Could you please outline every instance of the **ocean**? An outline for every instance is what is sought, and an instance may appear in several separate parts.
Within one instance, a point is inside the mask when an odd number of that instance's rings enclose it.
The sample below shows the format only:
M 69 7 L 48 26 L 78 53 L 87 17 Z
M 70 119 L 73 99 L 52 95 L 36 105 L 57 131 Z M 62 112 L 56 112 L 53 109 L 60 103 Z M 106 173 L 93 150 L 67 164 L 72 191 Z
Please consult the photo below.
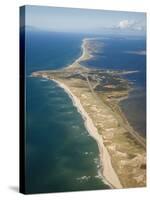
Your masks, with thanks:
M 26 31 L 26 120 L 26 193 L 58 192 L 82 190 L 107 189 L 110 187 L 104 182 L 102 177 L 98 177 L 99 165 L 99 152 L 97 144 L 87 131 L 84 125 L 84 121 L 73 105 L 71 100 L 65 92 L 55 83 L 49 80 L 45 80 L 41 78 L 33 78 L 29 76 L 33 71 L 63 68 L 70 64 L 81 55 L 81 47 L 82 39 L 86 37 L 95 37 L 87 35 L 68 33 L 58 33 L 39 31 Z M 141 135 L 145 136 L 144 128 L 146 123 L 144 118 L 146 110 L 145 105 L 145 89 L 146 57 L 143 55 L 137 55 L 136 51 L 140 51 L 145 49 L 145 41 L 143 38 L 137 39 L 128 38 L 124 39 L 120 37 L 120 39 L 113 37 L 103 37 L 97 39 L 97 51 L 93 52 L 94 57 L 90 60 L 84 62 L 85 66 L 108 69 L 114 69 L 137 70 L 140 72 L 124 76 L 132 82 L 135 89 L 130 95 L 128 99 L 121 102 L 120 104 L 131 124 L 139 131 Z M 140 95 L 138 90 L 143 91 Z M 103 42 L 103 48 L 100 47 Z M 138 109 L 139 105 L 143 105 Z
M 73 62 L 81 53 L 81 46 L 83 35 L 77 35 L 66 33 L 31 32 L 26 32 L 26 116 L 26 168 L 26 192 L 29 193 L 58 192 L 82 190 L 105 189 L 109 189 L 108 185 L 104 183 L 103 178 L 99 176 L 99 150 L 96 142 L 89 134 L 84 126 L 84 122 L 81 116 L 73 105 L 72 101 L 62 88 L 52 81 L 39 78 L 34 78 L 30 77 L 31 72 L 39 70 L 56 69 L 66 66 Z
M 97 40 L 91 40 L 90 45 L 93 49 L 96 45 L 96 51 L 92 52 L 93 58 L 87 61 L 81 62 L 85 65 L 89 67 L 95 67 L 101 69 L 119 70 L 134 71 L 138 72 L 129 74 L 123 76 L 123 78 L 127 79 L 131 85 L 132 90 L 129 94 L 129 98 L 124 100 L 120 102 L 120 105 L 127 118 L 129 122 L 140 135 L 145 138 L 146 136 L 146 39 L 143 37 L 128 37 L 122 36 L 118 37 L 114 36 L 104 37 L 99 37 Z

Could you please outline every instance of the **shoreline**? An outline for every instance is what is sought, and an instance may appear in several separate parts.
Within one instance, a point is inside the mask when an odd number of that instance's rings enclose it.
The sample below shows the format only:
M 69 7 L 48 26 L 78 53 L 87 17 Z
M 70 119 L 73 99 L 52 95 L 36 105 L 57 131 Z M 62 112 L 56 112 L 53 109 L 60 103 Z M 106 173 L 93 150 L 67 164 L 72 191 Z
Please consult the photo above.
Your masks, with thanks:
M 81 61 L 88 60 L 94 56 L 90 54 L 89 53 L 86 46 L 87 45 L 87 41 L 91 40 L 95 40 L 98 38 L 84 38 L 82 41 L 82 46 L 81 44 L 82 51 L 82 55 L 73 62 L 73 64 L 72 64 L 67 68 L 70 68 L 74 66 L 74 64 L 76 68 L 76 64 L 78 65 Z M 145 146 L 144 142 L 145 144 L 144 138 L 142 138 L 138 132 L 134 130 L 134 128 L 132 127 L 127 119 L 127 118 L 123 112 L 119 104 L 122 100 L 127 99 L 129 98 L 129 94 L 126 96 L 118 99 L 118 101 L 117 105 L 120 111 L 122 117 L 124 118 L 127 123 L 128 127 L 130 127 L 130 129 L 133 134 L 130 134 L 134 137 L 137 138 L 138 141 L 145 147 Z M 133 71 L 126 71 L 119 74 L 124 75 L 135 73 L 139 73 L 138 69 Z M 80 66 L 87 68 L 88 70 L 88 68 L 82 65 Z M 130 87 L 129 92 L 132 90 Z
M 82 41 L 82 46 L 81 44 L 82 52 L 82 53 L 80 57 L 76 59 L 74 63 L 78 63 L 82 61 L 87 60 L 93 57 L 88 51 L 86 47 L 88 41 L 92 39 L 86 38 L 85 37 Z
M 70 69 L 76 67 L 76 65 L 80 65 L 80 62 L 83 61 L 88 60 L 93 57 L 93 55 L 89 53 L 86 47 L 87 43 L 89 40 L 93 40 L 97 38 L 90 38 L 92 39 L 88 38 L 84 38 L 82 41 L 81 47 L 82 51 L 82 52 L 81 56 L 76 59 L 73 63 L 68 66 L 63 68 L 64 69 Z M 83 67 L 87 69 L 89 69 L 87 67 L 83 66 L 81 67 Z
M 90 72 L 92 70 L 79 63 L 84 60 L 90 59 L 86 45 L 86 41 L 97 39 L 95 38 L 84 38 L 82 41 L 82 55 L 78 58 L 70 65 L 62 69 L 58 70 L 54 70 L 34 72 L 32 74 L 33 77 L 42 77 L 53 81 L 57 83 L 68 94 L 77 110 L 81 115 L 84 121 L 85 127 L 91 136 L 96 142 L 98 146 L 99 150 L 100 166 L 103 166 L 99 170 L 102 175 L 103 181 L 112 188 L 140 187 L 146 184 L 146 172 L 145 167 L 146 165 L 145 158 L 146 160 L 145 145 L 130 125 L 124 114 L 121 109 L 118 103 L 115 106 L 115 111 L 112 106 L 114 106 L 111 100 L 107 102 L 107 96 L 102 94 L 98 96 L 94 90 L 93 84 L 89 80 L 88 75 Z M 128 89 L 122 97 L 115 96 L 118 102 L 119 102 L 123 99 L 128 97 Z M 136 73 L 139 71 L 133 71 L 129 72 L 123 72 L 123 75 L 127 73 Z M 74 74 L 80 74 L 80 79 L 74 77 Z M 73 75 L 74 78 L 68 79 L 69 75 Z M 89 98 L 87 92 L 86 94 L 88 88 L 90 99 Z M 87 89 L 83 91 L 82 87 Z M 99 108 L 95 110 L 97 106 Z M 90 108 L 87 106 L 90 105 Z
M 100 167 L 102 164 L 102 172 L 100 169 L 100 172 L 104 178 L 107 184 L 112 188 L 122 188 L 122 186 L 121 184 L 118 176 L 113 168 L 111 161 L 111 158 L 106 147 L 105 146 L 103 142 L 102 136 L 99 134 L 97 129 L 94 125 L 93 122 L 81 104 L 79 99 L 75 96 L 67 86 L 59 81 L 53 79 L 52 81 L 53 81 L 59 85 L 59 87 L 63 88 L 64 90 L 72 100 L 73 104 L 81 115 L 84 121 L 85 126 L 87 130 L 91 136 L 96 142 L 98 146 L 99 150 L 100 163 Z

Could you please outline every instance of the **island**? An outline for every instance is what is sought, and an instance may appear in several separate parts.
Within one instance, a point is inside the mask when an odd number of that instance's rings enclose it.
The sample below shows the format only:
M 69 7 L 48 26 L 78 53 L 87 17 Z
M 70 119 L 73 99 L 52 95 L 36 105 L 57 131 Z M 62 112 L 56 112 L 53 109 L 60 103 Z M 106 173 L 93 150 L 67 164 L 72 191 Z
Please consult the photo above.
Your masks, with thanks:
M 62 88 L 63 88 L 72 100 L 73 104 L 81 115 L 84 120 L 85 126 L 89 133 L 96 141 L 99 149 L 100 165 L 99 171 L 108 185 L 112 188 L 121 188 L 144 187 L 146 184 L 146 144 L 145 139 L 138 134 L 130 124 L 119 106 L 120 101 L 128 97 L 130 90 L 132 90 L 132 86 L 122 75 L 129 73 L 137 73 L 137 71 L 106 70 L 104 69 L 89 68 L 83 65 L 82 62 L 92 58 L 92 50 L 89 44 L 90 38 L 84 38 L 82 44 L 82 55 L 78 58 L 70 65 L 58 70 L 36 71 L 32 73 L 31 77 L 38 77 L 51 80 L 57 83 Z

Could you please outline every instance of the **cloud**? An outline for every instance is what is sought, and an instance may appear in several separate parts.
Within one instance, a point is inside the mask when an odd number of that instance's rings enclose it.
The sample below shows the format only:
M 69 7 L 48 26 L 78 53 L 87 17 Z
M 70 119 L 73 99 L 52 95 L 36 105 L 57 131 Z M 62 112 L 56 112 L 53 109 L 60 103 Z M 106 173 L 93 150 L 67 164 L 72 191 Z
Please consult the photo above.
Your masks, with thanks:
M 121 21 L 117 24 L 116 28 L 124 30 L 128 29 L 129 30 L 134 30 L 141 31 L 145 29 L 144 24 L 143 26 L 140 22 L 133 20 L 126 20 L 126 19 Z
M 118 27 L 118 28 L 123 29 L 130 28 L 134 22 L 130 22 L 129 20 L 123 20 L 119 22 Z

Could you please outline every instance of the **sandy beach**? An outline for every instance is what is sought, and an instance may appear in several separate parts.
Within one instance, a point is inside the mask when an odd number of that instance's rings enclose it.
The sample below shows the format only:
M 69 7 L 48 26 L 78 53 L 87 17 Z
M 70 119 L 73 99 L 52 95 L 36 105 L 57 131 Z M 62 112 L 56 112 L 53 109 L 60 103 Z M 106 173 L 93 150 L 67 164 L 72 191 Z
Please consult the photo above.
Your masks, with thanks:
M 97 85 L 97 82 L 89 80 L 88 76 L 91 76 L 90 72 L 98 74 L 97 73 L 82 65 L 80 62 L 91 58 L 92 55 L 88 52 L 89 38 L 85 38 L 83 41 L 81 48 L 82 48 L 82 55 L 77 59 L 70 65 L 60 70 L 54 70 L 34 72 L 32 74 L 33 77 L 41 77 L 55 81 L 61 88 L 63 88 L 72 100 L 73 104 L 81 115 L 84 120 L 84 124 L 90 135 L 94 138 L 97 143 L 99 150 L 100 166 L 102 166 L 99 172 L 110 187 L 117 188 L 142 187 L 146 185 L 146 162 L 145 141 L 141 138 L 136 133 L 130 125 L 119 107 L 118 103 L 121 99 L 128 98 L 129 88 L 123 90 L 118 92 L 117 91 L 103 92 L 99 93 L 95 91 L 95 85 Z M 109 79 L 111 75 L 113 80 L 113 73 L 109 73 Z M 104 73 L 106 77 L 106 72 L 104 72 Z
M 79 99 L 75 96 L 67 86 L 60 82 L 56 80 L 52 80 L 55 82 L 62 88 L 63 88 L 72 100 L 73 104 L 81 115 L 84 121 L 86 128 L 91 136 L 95 139 L 98 145 L 99 150 L 100 154 L 99 153 L 100 161 L 100 165 L 102 165 L 102 171 L 100 171 L 108 184 L 112 187 L 115 188 L 122 188 L 122 186 L 118 177 L 112 166 L 110 156 L 105 146 L 104 145 L 102 137 L 98 132 L 91 119 L 86 112 L 81 104 Z
M 86 38 L 85 37 L 82 41 L 82 43 L 81 47 L 82 53 L 80 57 L 75 60 L 72 64 L 64 68 L 65 69 L 71 69 L 75 67 L 80 66 L 80 62 L 83 61 L 91 59 L 93 57 L 88 50 L 88 44 L 89 46 L 88 42 L 92 39 Z M 93 40 L 96 38 L 92 38 Z M 84 66 L 81 67 L 86 68 Z
M 91 39 L 85 38 L 84 38 L 82 42 L 81 48 L 82 50 L 82 54 L 79 58 L 75 60 L 75 63 L 78 63 L 82 61 L 87 60 L 93 57 L 89 52 L 87 48 L 88 44 L 88 41 Z

